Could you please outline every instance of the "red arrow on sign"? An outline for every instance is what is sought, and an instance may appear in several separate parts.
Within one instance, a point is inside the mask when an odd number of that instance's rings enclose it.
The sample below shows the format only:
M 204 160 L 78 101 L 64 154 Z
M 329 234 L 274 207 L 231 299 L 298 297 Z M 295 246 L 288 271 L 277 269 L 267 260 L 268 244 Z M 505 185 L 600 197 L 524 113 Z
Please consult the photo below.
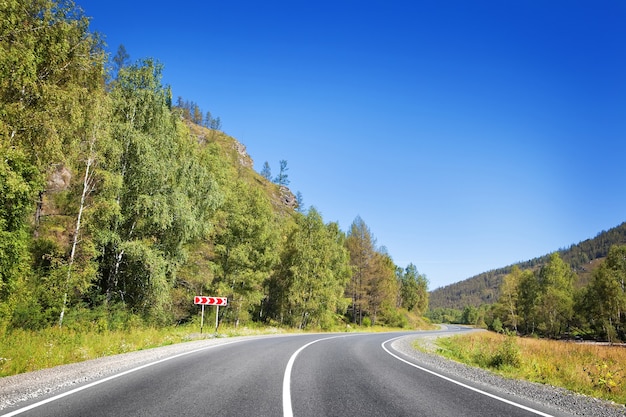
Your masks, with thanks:
M 194 304 L 208 304 L 208 298 L 203 296 L 195 296 L 194 299 Z

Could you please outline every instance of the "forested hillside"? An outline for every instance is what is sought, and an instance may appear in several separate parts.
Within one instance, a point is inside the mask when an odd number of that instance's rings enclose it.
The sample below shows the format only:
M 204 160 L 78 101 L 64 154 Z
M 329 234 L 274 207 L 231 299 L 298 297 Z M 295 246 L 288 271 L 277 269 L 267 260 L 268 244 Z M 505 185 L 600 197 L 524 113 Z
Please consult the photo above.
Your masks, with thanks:
M 0 7 L 0 198 L 0 335 L 15 329 L 38 329 L 53 326 L 100 330 L 183 323 L 199 315 L 192 296 L 201 294 L 229 297 L 228 307 L 220 310 L 220 321 L 234 325 L 253 322 L 301 328 L 328 328 L 344 323 L 407 326 L 428 307 L 427 279 L 412 265 L 398 267 L 387 252 L 374 246 L 375 239 L 364 221 L 357 217 L 346 233 L 335 223 L 326 223 L 315 208 L 297 207 L 297 201 L 286 186 L 285 171 L 277 181 L 254 172 L 244 146 L 222 131 L 222 121 L 184 99 L 172 100 L 172 88 L 161 83 L 163 68 L 155 57 L 132 61 L 123 47 L 115 57 L 108 56 L 98 34 L 89 31 L 89 19 L 70 1 L 29 0 L 3 2 Z
M 546 265 L 550 258 L 550 253 L 543 256 L 524 262 L 485 272 L 457 283 L 433 290 L 430 294 L 430 305 L 431 309 L 440 308 L 449 308 L 461 310 L 468 306 L 478 307 L 484 304 L 492 304 L 496 302 L 500 294 L 500 287 L 505 276 L 510 273 L 514 267 L 524 270 L 538 271 L 542 266 Z M 574 286 L 580 288 L 589 282 L 593 270 L 608 254 L 612 245 L 626 245 L 626 222 L 607 231 L 602 231 L 594 238 L 585 240 L 566 249 L 561 249 L 557 251 L 561 257 L 573 270 L 577 276 Z

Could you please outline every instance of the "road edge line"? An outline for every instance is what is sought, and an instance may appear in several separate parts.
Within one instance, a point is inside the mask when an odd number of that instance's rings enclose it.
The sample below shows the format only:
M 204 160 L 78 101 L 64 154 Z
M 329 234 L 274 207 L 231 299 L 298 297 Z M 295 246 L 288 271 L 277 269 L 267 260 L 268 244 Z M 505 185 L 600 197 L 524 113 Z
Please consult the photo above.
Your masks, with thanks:
M 541 411 L 532 408 L 484 391 L 461 382 L 418 365 L 404 359 L 390 351 L 385 345 L 398 339 L 406 336 L 400 336 L 382 342 L 381 346 L 386 353 L 399 360 L 411 366 L 452 383 L 499 401 L 533 413 L 543 417 L 555 417 L 554 415 L 545 413 Z
M 0 417 L 12 417 L 65 397 L 112 380 L 132 373 L 146 368 L 161 363 L 187 355 L 214 348 L 244 341 L 249 339 L 245 339 L 241 340 L 235 340 L 204 347 L 181 353 L 139 366 L 92 382 L 63 393 L 54 396 L 15 410 L 6 414 L 0 414 Z

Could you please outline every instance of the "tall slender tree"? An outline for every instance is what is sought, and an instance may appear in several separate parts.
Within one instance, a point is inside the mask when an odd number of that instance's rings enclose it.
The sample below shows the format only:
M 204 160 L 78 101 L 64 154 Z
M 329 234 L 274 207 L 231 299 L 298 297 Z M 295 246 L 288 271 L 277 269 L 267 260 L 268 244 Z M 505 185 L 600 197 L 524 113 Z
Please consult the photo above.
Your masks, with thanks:
M 271 181 L 272 176 L 271 171 L 271 169 L 269 164 L 266 160 L 263 165 L 263 167 L 261 171 L 261 176 L 263 176 L 266 180 Z
M 275 179 L 274 182 L 279 185 L 282 186 L 288 186 L 290 182 L 288 178 L 288 174 L 287 173 L 288 169 L 286 160 L 281 160 L 280 163 L 280 169 L 279 173 Z
M 353 222 L 347 235 L 346 242 L 346 246 L 350 255 L 350 261 L 352 269 L 352 278 L 350 283 L 346 289 L 346 296 L 351 299 L 351 306 L 350 313 L 354 323 L 362 324 L 363 316 L 368 309 L 367 300 L 367 294 L 371 280 L 373 264 L 373 260 L 375 255 L 375 241 L 368 226 L 365 223 L 360 216 L 357 216 Z

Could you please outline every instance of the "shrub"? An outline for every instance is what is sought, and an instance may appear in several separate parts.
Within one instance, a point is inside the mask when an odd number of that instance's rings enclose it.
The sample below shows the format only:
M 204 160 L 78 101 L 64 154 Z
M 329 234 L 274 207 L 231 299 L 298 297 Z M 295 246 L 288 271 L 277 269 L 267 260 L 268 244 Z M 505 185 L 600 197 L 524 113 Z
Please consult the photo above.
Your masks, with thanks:
M 507 336 L 496 351 L 489 362 L 489 366 L 498 369 L 508 366 L 515 368 L 519 367 L 521 363 L 520 349 L 513 336 Z

